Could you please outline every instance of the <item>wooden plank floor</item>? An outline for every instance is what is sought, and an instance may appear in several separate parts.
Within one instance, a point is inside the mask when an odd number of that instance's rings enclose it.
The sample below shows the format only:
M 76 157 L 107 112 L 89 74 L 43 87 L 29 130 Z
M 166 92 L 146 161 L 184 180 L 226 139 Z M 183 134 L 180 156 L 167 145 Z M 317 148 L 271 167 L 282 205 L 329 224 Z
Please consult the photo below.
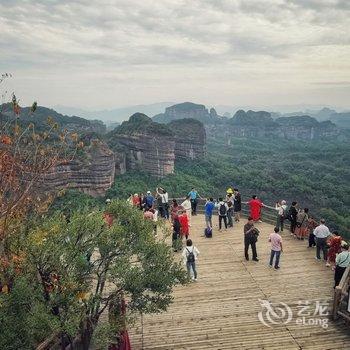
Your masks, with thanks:
M 258 244 L 259 262 L 245 261 L 243 254 L 243 227 L 245 219 L 228 230 L 220 232 L 214 226 L 214 235 L 212 239 L 203 238 L 204 216 L 198 215 L 192 219 L 191 237 L 201 253 L 197 266 L 198 274 L 198 281 L 186 286 L 178 286 L 174 292 L 174 302 L 166 313 L 144 316 L 142 328 L 140 319 L 130 331 L 133 350 L 172 349 L 176 350 L 189 349 L 317 349 L 350 349 L 350 330 L 340 322 L 335 323 L 329 320 L 327 330 L 319 325 L 297 325 L 296 321 L 299 301 L 310 301 L 310 311 L 314 311 L 316 302 L 331 304 L 332 295 L 333 272 L 322 263 L 315 260 L 315 248 L 307 249 L 307 241 L 297 241 L 286 231 L 283 235 L 285 251 L 281 258 L 281 269 L 277 271 L 268 267 L 270 248 L 267 238 L 273 229 L 272 225 L 261 223 L 257 225 L 261 232 Z M 295 316 L 290 323 L 274 325 L 270 328 L 262 324 L 258 318 L 258 313 L 262 310 L 259 299 L 276 303 L 283 302 L 290 306 Z M 318 315 L 315 318 L 326 318 Z M 311 317 L 306 317 L 307 322 Z

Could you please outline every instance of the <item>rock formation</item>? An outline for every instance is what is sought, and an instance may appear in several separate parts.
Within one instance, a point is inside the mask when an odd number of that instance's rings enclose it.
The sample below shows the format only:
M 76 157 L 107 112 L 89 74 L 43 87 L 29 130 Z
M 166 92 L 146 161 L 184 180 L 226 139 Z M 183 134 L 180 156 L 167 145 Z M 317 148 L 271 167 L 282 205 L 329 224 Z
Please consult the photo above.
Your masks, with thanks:
M 141 113 L 137 113 L 130 117 L 129 121 L 124 122 L 117 128 L 109 134 L 108 141 L 113 150 L 125 153 L 127 170 L 143 170 L 159 178 L 174 172 L 175 148 L 175 143 L 174 136 L 170 129 L 166 126 L 153 122 L 152 119 Z
M 84 155 L 75 157 L 72 161 L 64 162 L 58 165 L 45 175 L 44 184 L 49 188 L 66 188 L 79 190 L 94 196 L 102 196 L 112 186 L 117 167 L 121 173 L 125 167 L 123 157 L 117 157 L 106 144 L 96 139 L 91 141 L 90 145 L 84 148 Z
M 205 155 L 206 149 L 206 132 L 204 126 L 200 121 L 193 119 L 183 119 L 179 120 L 175 120 L 168 124 L 169 128 L 174 132 L 175 136 L 175 157 L 177 158 L 190 159 L 201 158 Z
M 212 124 L 220 120 L 219 116 L 216 113 L 215 109 L 211 109 L 210 114 L 207 109 L 204 105 L 188 102 L 184 102 L 186 103 L 177 104 L 166 108 L 165 113 L 162 113 L 155 116 L 153 118 L 154 121 L 160 123 L 169 123 L 174 120 L 183 119 L 189 119 L 187 118 L 195 119 L 200 121 L 204 124 Z
M 235 114 L 225 125 L 217 125 L 210 127 L 206 127 L 209 134 L 215 137 L 223 137 L 228 140 L 231 136 L 240 137 L 254 137 L 258 138 L 273 137 L 300 140 L 311 140 L 315 138 L 327 138 L 336 137 L 340 134 L 340 130 L 331 121 L 319 122 L 316 119 L 309 116 L 299 116 L 281 117 L 274 120 L 269 112 L 263 111 L 256 112 L 239 110 Z

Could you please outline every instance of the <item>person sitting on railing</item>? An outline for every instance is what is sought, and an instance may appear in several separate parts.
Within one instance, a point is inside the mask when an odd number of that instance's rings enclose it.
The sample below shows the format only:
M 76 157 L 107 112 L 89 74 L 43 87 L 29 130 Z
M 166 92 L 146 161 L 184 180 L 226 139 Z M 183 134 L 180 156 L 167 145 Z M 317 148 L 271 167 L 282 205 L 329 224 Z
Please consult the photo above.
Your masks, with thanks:
M 350 264 L 350 258 L 349 245 L 345 242 L 343 241 L 341 245 L 341 253 L 337 255 L 336 260 L 336 264 L 334 277 L 335 285 L 334 283 L 334 288 L 339 285 L 339 284 L 346 269 Z

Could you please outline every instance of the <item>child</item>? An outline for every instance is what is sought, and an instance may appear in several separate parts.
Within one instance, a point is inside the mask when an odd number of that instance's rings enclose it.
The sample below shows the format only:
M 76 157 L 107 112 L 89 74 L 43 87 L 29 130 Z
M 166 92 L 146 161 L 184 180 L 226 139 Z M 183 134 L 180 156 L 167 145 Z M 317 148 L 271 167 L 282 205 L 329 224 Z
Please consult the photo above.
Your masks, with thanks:
M 280 256 L 281 252 L 283 252 L 282 242 L 282 238 L 279 234 L 279 229 L 280 228 L 276 227 L 274 229 L 274 233 L 270 234 L 269 238 L 269 242 L 271 242 L 271 254 L 270 259 L 269 266 L 272 267 L 274 257 L 276 256 L 275 260 L 275 264 L 274 267 L 276 270 L 280 268 L 279 264 Z
M 196 262 L 200 253 L 198 249 L 194 246 L 191 239 L 187 239 L 186 244 L 186 248 L 185 246 L 182 253 L 183 261 L 187 268 L 188 276 L 191 277 L 191 269 L 193 273 L 192 281 L 197 281 L 197 279 Z

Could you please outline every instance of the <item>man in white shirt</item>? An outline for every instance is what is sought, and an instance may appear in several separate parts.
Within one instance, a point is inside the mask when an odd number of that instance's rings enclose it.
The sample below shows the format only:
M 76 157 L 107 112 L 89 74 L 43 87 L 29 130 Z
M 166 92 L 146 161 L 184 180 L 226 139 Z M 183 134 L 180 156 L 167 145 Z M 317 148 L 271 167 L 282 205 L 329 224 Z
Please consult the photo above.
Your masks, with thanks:
M 327 240 L 328 238 L 331 234 L 328 227 L 325 225 L 325 221 L 326 220 L 322 219 L 320 221 L 320 225 L 315 228 L 314 233 L 316 240 L 316 260 L 321 260 L 320 253 L 321 249 L 323 253 L 323 257 L 326 262 L 327 258 Z

